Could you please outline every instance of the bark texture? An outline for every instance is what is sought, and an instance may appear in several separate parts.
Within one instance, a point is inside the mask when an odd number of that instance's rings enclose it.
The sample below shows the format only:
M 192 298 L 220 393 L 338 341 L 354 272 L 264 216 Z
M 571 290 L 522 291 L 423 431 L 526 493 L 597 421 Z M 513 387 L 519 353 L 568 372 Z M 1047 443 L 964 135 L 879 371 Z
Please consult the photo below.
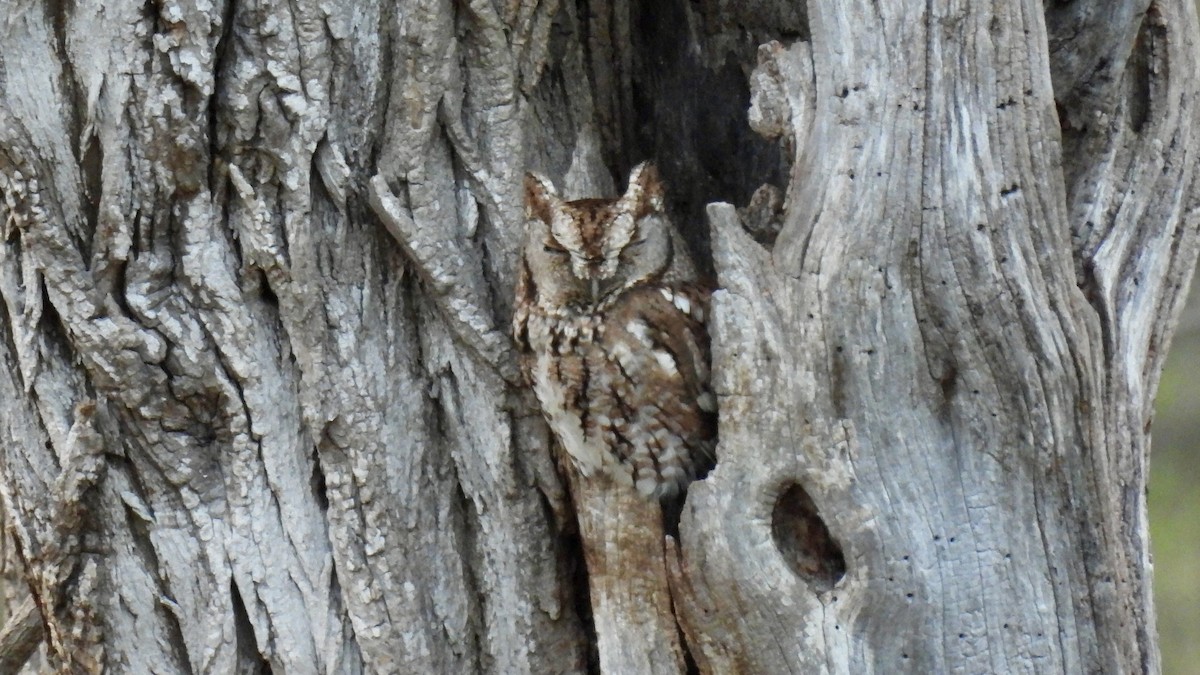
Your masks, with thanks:
M 691 661 L 702 672 L 1157 672 L 1144 496 L 1154 389 L 1200 243 L 1196 185 L 1200 26 L 1191 0 L 957 3 L 753 0 L 544 2 L 167 0 L 144 5 L 98 0 L 46 4 L 18 0 L 0 23 L 0 503 L 42 625 L 48 666 L 63 672 L 498 672 L 680 672 Z M 622 495 L 590 495 L 575 509 L 551 458 L 549 434 L 518 380 L 507 329 L 521 220 L 520 177 L 527 168 L 546 173 L 570 195 L 612 194 L 613 178 L 647 157 L 658 161 L 692 252 L 719 282 L 711 327 L 721 435 L 717 469 L 690 489 L 676 539 L 620 521 Z

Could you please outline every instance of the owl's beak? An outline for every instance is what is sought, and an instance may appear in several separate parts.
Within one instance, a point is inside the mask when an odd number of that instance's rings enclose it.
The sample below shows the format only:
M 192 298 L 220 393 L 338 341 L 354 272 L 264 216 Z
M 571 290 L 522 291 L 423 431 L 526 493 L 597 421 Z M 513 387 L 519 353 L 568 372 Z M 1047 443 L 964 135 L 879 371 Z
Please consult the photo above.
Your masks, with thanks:
M 599 298 L 599 292 L 600 280 L 593 276 L 590 280 L 590 288 L 591 298 L 594 304 Z

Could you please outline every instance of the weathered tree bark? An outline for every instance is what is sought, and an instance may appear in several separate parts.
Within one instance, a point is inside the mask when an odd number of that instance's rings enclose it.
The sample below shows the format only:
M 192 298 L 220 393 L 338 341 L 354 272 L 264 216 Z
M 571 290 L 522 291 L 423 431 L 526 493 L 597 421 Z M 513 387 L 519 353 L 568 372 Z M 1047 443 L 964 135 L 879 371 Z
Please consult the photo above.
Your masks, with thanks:
M 136 672 L 587 672 L 640 662 L 673 673 L 689 658 L 701 672 L 1157 672 L 1144 496 L 1153 392 L 1200 243 L 1195 167 L 1200 146 L 1200 30 L 1192 0 L 961 3 L 705 2 L 212 1 L 17 3 L 0 20 L 0 434 L 0 499 L 42 625 L 49 666 L 60 671 Z M 711 327 L 721 435 L 717 469 L 690 489 L 676 539 L 662 541 L 664 571 L 630 570 L 624 551 L 588 548 L 595 536 L 658 549 L 658 537 L 575 510 L 551 459 L 549 434 L 518 380 L 507 328 L 522 215 L 519 178 L 528 167 L 549 175 L 571 195 L 612 193 L 612 179 L 643 158 L 657 158 L 693 253 L 718 281 Z M 671 634 L 663 609 L 674 612 L 678 643 L 620 640 L 633 625 Z M 640 594 L 634 581 L 666 575 L 671 587 Z

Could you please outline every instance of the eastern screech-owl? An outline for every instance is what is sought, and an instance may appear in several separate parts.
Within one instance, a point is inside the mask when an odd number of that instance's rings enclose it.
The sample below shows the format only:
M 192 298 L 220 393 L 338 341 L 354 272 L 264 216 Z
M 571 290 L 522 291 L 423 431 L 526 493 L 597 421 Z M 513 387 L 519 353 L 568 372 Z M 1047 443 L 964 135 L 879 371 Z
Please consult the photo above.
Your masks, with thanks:
M 653 165 L 644 162 L 632 171 L 626 193 L 617 199 L 562 200 L 548 179 L 532 172 L 525 177 L 526 235 L 519 268 L 513 330 L 522 355 L 522 368 L 535 392 L 547 421 L 562 447 L 585 477 L 607 473 L 651 498 L 674 495 L 712 465 L 716 430 L 715 400 L 708 387 L 710 357 L 705 322 L 708 294 L 696 281 L 696 272 L 664 210 L 663 186 Z

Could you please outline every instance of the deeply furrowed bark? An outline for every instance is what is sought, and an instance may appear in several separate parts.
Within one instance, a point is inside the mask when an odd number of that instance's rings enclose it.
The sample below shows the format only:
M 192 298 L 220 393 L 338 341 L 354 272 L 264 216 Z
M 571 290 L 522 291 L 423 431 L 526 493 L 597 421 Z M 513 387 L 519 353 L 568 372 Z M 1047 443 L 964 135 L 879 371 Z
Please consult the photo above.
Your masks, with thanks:
M 1157 672 L 1144 496 L 1153 392 L 1197 254 L 1198 21 L 1191 0 L 985 4 L 836 2 L 583 2 L 177 2 L 140 5 L 93 0 L 66 4 L 18 2 L 0 22 L 0 502 L 42 624 L 49 667 L 65 672 L 330 672 L 578 672 L 646 662 L 653 672 L 678 672 L 689 659 L 702 672 Z M 657 160 L 686 239 L 718 284 L 711 327 L 721 432 L 717 469 L 690 489 L 676 540 L 643 530 L 573 507 L 550 454 L 551 438 L 518 379 L 507 329 L 521 220 L 520 177 L 527 168 L 548 174 L 571 195 L 612 194 L 612 178 L 645 158 Z M 645 548 L 599 553 L 604 538 Z

